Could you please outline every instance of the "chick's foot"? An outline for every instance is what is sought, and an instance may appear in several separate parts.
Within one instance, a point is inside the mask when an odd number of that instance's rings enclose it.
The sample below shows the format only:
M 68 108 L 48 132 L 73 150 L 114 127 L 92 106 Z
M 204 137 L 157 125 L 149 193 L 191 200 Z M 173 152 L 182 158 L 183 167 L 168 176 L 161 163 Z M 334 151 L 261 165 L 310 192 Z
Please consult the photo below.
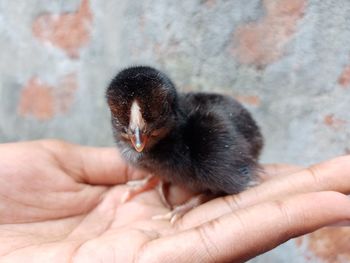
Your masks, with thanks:
M 184 215 L 191 210 L 196 207 L 202 204 L 208 200 L 208 196 L 204 194 L 200 194 L 198 195 L 193 197 L 183 204 L 178 206 L 174 207 L 174 209 L 168 213 L 161 215 L 157 215 L 152 217 L 152 219 L 157 220 L 170 220 L 170 223 L 173 224 Z
M 130 188 L 125 192 L 121 198 L 121 203 L 125 203 L 133 198 L 137 195 L 143 192 L 153 189 L 159 185 L 160 183 L 160 179 L 154 175 L 150 174 L 150 175 L 145 178 L 146 179 L 129 181 L 126 185 Z

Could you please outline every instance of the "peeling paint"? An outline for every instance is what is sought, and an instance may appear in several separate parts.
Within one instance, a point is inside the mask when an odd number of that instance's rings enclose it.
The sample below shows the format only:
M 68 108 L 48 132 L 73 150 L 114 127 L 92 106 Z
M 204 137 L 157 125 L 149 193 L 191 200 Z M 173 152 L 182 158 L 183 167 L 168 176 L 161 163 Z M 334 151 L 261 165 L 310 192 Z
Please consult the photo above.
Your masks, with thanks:
M 80 7 L 76 13 L 58 14 L 44 14 L 39 16 L 34 22 L 32 26 L 33 35 L 41 41 L 45 42 L 46 41 L 59 48 L 65 51 L 70 58 L 75 58 L 79 57 L 80 48 L 86 45 L 90 39 L 90 35 L 92 19 L 92 12 L 91 12 L 88 0 L 83 0 Z
M 293 1 L 285 0 L 264 0 L 263 3 L 267 13 L 265 17 L 260 21 L 246 24 L 238 27 L 234 35 L 233 42 L 230 52 L 243 64 L 252 64 L 258 66 L 258 67 L 267 65 L 277 60 L 282 56 L 285 47 L 297 29 L 297 23 L 303 16 L 306 5 L 306 0 L 297 0 Z

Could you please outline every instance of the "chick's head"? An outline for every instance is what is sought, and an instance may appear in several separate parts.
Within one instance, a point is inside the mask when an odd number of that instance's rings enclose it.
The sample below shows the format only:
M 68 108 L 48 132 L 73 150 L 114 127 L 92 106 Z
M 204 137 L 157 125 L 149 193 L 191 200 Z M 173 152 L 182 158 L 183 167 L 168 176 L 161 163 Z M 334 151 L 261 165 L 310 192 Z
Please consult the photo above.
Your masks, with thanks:
M 106 93 L 107 100 L 111 113 L 112 125 L 116 139 L 123 141 L 138 152 L 146 151 L 150 149 L 170 132 L 175 127 L 176 123 L 177 94 L 174 85 L 168 77 L 154 68 L 142 66 L 138 66 L 125 69 L 118 73 L 109 86 Z

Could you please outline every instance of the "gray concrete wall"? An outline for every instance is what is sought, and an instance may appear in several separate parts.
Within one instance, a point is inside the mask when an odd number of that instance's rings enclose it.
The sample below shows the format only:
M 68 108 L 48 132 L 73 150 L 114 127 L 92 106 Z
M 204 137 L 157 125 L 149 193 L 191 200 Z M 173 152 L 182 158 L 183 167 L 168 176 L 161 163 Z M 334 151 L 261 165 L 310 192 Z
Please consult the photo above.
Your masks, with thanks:
M 48 138 L 59 138 L 78 143 L 93 145 L 113 145 L 108 113 L 104 98 L 105 87 L 118 69 L 131 64 L 147 64 L 155 66 L 167 72 L 182 91 L 192 90 L 217 91 L 236 97 L 252 112 L 261 126 L 266 139 L 266 145 L 262 160 L 268 162 L 288 162 L 305 165 L 341 154 L 350 153 L 350 1 L 346 0 L 186 0 L 182 1 L 158 0 L 129 1 L 125 0 L 102 1 L 82 0 L 60 1 L 26 0 L 0 1 L 0 142 Z M 326 254 L 318 253 L 317 246 L 329 238 L 326 234 L 305 242 L 290 242 L 253 262 L 293 262 L 317 261 L 336 262 Z M 339 258 L 350 258 L 349 254 L 341 252 Z M 339 234 L 337 242 L 344 236 Z

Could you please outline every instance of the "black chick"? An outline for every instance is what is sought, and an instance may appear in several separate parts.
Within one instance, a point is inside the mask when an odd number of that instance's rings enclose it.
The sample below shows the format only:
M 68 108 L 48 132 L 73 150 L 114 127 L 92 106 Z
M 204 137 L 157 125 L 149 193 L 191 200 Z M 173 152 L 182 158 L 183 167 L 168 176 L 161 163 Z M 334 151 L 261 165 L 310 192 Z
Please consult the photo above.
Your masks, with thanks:
M 263 139 L 258 127 L 248 111 L 238 102 L 232 98 L 218 94 L 208 93 L 195 93 L 177 94 L 174 84 L 165 74 L 153 68 L 145 66 L 138 66 L 125 69 L 118 73 L 109 86 L 106 93 L 107 100 L 112 114 L 112 126 L 117 145 L 126 159 L 133 165 L 147 170 L 151 173 L 159 176 L 165 181 L 184 186 L 197 193 L 208 193 L 215 196 L 238 193 L 243 190 L 256 179 L 258 168 L 257 160 L 263 145 Z

